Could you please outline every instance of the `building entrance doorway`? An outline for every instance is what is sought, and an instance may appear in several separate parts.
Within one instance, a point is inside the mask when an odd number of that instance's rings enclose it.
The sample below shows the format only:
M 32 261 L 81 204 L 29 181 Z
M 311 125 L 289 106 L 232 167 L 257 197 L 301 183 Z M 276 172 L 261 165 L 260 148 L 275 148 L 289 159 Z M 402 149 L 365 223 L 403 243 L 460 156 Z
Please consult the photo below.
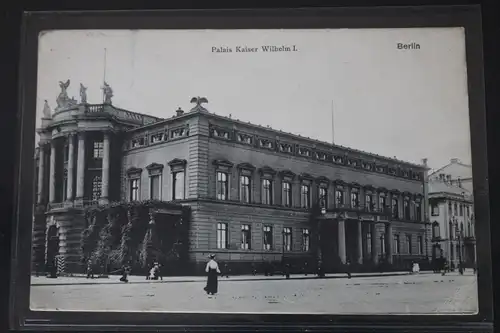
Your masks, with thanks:
M 47 234 L 47 238 L 46 267 L 46 271 L 49 272 L 53 275 L 53 273 L 57 272 L 57 266 L 56 257 L 59 253 L 59 233 L 58 228 L 54 225 L 49 227 Z

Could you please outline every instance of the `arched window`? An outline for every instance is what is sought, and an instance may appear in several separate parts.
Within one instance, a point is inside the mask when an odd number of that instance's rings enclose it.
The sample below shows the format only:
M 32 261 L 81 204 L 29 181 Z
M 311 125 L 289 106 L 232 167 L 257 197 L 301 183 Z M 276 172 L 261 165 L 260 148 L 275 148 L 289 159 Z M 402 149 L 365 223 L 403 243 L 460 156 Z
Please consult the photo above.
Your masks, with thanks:
M 436 220 L 432 225 L 432 238 L 439 238 L 440 236 L 440 231 L 439 224 Z

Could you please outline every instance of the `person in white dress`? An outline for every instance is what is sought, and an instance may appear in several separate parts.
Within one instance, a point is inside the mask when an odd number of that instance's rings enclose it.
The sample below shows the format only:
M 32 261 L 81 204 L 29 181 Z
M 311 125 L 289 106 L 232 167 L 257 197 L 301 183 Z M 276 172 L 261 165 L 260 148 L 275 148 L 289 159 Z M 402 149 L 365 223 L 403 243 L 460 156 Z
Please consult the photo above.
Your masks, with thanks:
M 204 289 L 208 295 L 215 295 L 218 291 L 218 274 L 220 274 L 221 273 L 218 265 L 216 261 L 215 260 L 215 254 L 214 256 L 213 254 L 209 256 L 210 260 L 207 264 L 205 270 L 208 276 L 207 277 L 207 283 L 205 288 Z

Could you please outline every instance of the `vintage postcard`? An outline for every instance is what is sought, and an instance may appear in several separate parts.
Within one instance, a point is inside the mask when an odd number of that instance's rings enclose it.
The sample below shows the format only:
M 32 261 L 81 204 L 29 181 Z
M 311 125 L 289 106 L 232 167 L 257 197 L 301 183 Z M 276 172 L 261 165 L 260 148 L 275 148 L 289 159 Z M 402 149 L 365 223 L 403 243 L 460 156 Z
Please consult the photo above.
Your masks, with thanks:
M 31 310 L 221 313 L 373 314 L 477 314 L 478 306 L 475 222 L 464 28 L 399 28 L 389 29 L 219 30 L 47 30 L 39 35 L 34 205 L 30 304 Z

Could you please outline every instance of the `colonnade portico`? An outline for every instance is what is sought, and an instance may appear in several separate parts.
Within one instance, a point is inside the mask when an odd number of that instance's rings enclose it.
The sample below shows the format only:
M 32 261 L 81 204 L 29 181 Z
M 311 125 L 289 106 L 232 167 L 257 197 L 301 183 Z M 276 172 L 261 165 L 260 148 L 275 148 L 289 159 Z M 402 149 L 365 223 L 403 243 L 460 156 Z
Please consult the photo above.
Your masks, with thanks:
M 388 263 L 392 263 L 392 238 L 393 228 L 390 221 L 386 221 L 368 220 L 348 218 L 338 218 L 335 213 L 331 216 L 327 216 L 320 218 L 323 223 L 336 225 L 336 250 L 340 264 L 346 264 L 349 258 L 352 264 L 356 264 L 363 265 L 370 261 L 374 265 L 378 264 L 381 254 L 386 257 Z M 326 233 L 320 231 L 319 242 L 326 242 L 331 241 L 331 237 Z M 320 247 L 318 250 L 318 259 L 322 261 L 326 254 Z M 383 238 L 376 225 L 384 225 Z M 350 244 L 354 245 L 349 248 L 346 244 L 348 240 L 352 240 Z M 369 242 L 366 236 L 367 232 L 371 236 Z
M 58 145 L 58 140 L 65 140 L 68 146 L 67 165 L 66 169 L 67 173 L 67 180 L 65 192 L 60 201 L 83 201 L 85 197 L 85 184 L 87 164 L 86 157 L 87 144 L 89 144 L 88 132 L 73 132 L 50 139 L 49 165 L 47 166 L 45 162 L 47 152 L 44 145 L 40 145 L 39 156 L 37 204 L 43 204 L 45 201 L 45 193 L 46 193 L 44 177 L 46 172 L 45 168 L 49 167 L 48 198 L 48 203 L 53 204 L 60 200 L 56 197 L 58 177 L 64 176 L 56 173 L 56 165 L 59 155 L 63 153 L 61 145 Z M 100 202 L 105 204 L 108 200 L 109 194 L 109 182 L 111 134 L 104 131 L 103 138 L 102 173 L 101 178 L 101 193 Z M 76 165 L 76 176 L 75 173 L 75 163 Z M 76 192 L 74 189 L 76 182 Z

